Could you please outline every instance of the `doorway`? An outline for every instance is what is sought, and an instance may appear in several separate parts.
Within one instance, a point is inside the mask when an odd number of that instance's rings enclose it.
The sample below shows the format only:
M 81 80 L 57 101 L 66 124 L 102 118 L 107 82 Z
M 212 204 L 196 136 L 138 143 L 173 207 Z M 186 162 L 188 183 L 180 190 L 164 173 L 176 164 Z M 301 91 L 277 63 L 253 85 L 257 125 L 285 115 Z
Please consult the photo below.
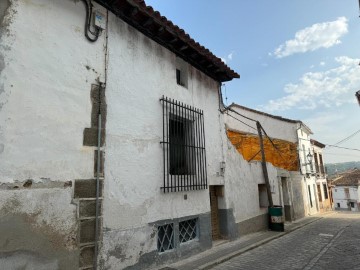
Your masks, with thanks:
M 216 190 L 216 186 L 209 186 L 210 203 L 211 213 L 211 219 L 212 233 L 212 237 L 213 241 L 221 239 L 220 238 L 219 220 L 218 205 L 218 199 Z

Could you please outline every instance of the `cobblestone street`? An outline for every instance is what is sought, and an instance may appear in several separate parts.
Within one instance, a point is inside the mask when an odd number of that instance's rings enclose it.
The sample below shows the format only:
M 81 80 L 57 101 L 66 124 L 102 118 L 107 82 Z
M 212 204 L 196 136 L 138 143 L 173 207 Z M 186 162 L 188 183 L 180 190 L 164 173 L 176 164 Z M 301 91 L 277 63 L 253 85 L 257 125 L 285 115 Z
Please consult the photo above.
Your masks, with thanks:
M 229 270 L 240 269 L 249 270 L 254 269 L 258 270 L 267 269 L 282 269 L 286 270 L 291 269 L 318 270 L 322 269 L 347 270 L 353 270 L 360 269 L 360 214 L 351 212 L 341 212 L 327 215 L 320 220 L 259 247 L 234 258 L 213 268 L 215 270 Z

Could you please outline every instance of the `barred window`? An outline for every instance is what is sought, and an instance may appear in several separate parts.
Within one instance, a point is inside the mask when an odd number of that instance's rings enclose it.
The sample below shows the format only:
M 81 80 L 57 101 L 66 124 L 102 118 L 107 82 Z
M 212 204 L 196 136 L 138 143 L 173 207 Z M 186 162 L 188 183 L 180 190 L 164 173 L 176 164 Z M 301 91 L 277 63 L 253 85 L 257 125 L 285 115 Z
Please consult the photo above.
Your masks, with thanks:
M 206 156 L 203 111 L 187 105 L 175 100 L 164 97 L 160 99 L 163 106 L 163 141 L 161 142 L 163 146 L 163 166 L 164 174 L 162 190 L 166 192 L 186 191 L 190 190 L 207 189 Z
M 192 240 L 197 238 L 197 218 L 194 219 L 186 220 L 179 223 L 179 241 L 180 243 L 184 243 Z
M 174 248 L 174 227 L 173 223 L 169 223 L 171 224 L 167 224 L 160 226 L 158 226 L 158 236 L 157 247 L 159 252 L 164 252 L 168 250 L 170 250 Z

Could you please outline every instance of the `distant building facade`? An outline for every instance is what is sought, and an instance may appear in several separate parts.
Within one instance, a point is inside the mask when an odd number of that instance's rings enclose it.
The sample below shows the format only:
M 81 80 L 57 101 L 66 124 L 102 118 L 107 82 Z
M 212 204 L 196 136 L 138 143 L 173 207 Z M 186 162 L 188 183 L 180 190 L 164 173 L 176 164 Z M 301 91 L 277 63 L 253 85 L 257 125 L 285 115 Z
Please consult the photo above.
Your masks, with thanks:
M 316 182 L 312 148 L 310 142 L 310 136 L 313 132 L 301 121 L 284 118 L 255 110 L 236 104 L 231 104 L 225 116 L 225 120 L 229 138 L 238 151 L 247 159 L 260 160 L 258 141 L 258 135 L 256 129 L 254 130 L 254 122 L 235 114 L 238 113 L 246 117 L 260 122 L 264 128 L 268 136 L 272 137 L 272 143 L 265 138 L 265 153 L 267 162 L 276 167 L 280 173 L 275 180 L 279 188 L 279 193 L 280 203 L 284 208 L 286 220 L 292 220 L 296 219 L 319 212 L 319 204 L 317 194 Z M 237 120 L 241 117 L 241 122 Z M 271 144 L 274 143 L 275 147 Z
M 360 169 L 355 169 L 342 173 L 336 178 L 331 182 L 332 188 L 333 200 L 334 208 L 335 210 L 356 211 L 360 211 L 360 191 L 359 187 L 360 183 Z
M 311 139 L 311 142 L 313 154 L 313 160 L 315 167 L 315 173 L 317 189 L 317 195 L 319 202 L 320 213 L 321 212 L 328 211 L 332 209 L 331 200 L 331 193 L 328 186 L 327 181 L 327 176 L 325 170 L 325 168 L 323 162 L 323 153 L 322 151 L 325 147 L 325 145 L 315 140 Z

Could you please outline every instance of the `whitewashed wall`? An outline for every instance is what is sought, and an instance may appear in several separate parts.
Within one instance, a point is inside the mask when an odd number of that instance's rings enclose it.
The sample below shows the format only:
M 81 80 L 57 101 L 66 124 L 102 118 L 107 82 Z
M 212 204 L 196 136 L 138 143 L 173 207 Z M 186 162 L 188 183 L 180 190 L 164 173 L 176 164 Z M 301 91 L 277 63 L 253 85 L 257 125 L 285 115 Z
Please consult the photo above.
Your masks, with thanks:
M 303 193 L 305 205 L 305 215 L 311 215 L 315 214 L 319 212 L 320 206 L 318 199 L 315 173 L 315 168 L 314 155 L 313 148 L 310 141 L 310 132 L 307 128 L 300 124 L 297 130 L 298 142 L 298 148 L 301 172 L 304 176 L 304 181 Z M 307 156 L 309 154 L 309 150 L 312 157 L 312 167 L 309 163 Z M 310 197 L 308 189 L 308 186 L 310 186 L 311 193 L 312 207 L 310 201 Z M 303 149 L 303 145 L 305 149 L 305 155 Z M 315 184 L 315 190 L 313 189 Z
M 73 200 L 73 190 L 70 185 L 76 179 L 93 178 L 93 148 L 83 147 L 83 129 L 90 126 L 91 114 L 90 87 L 98 78 L 102 80 L 104 73 L 104 34 L 97 43 L 91 44 L 84 38 L 85 6 L 81 1 L 29 0 L 1 1 L 0 20 L 0 160 L 0 228 L 3 233 L 0 238 L 1 252 L 10 252 L 5 261 L 1 260 L 0 265 L 8 263 L 14 267 L 34 269 L 78 269 L 79 255 L 77 240 L 78 234 L 77 207 Z M 5 244 L 8 238 L 12 238 L 10 246 Z M 32 184 L 24 185 L 30 179 Z M 12 254 L 19 249 L 23 251 Z
M 326 176 L 320 173 L 316 175 L 316 183 L 320 185 L 321 195 L 321 199 L 322 197 L 323 201 L 327 199 L 325 199 L 325 194 L 323 186 L 325 184 L 327 189 L 327 183 Z M 314 155 L 322 154 L 323 152 L 321 147 L 314 145 L 312 145 Z M 318 159 L 319 169 L 321 173 L 320 162 L 319 157 Z M 314 160 L 314 170 L 316 171 L 315 157 Z M 329 199 L 329 195 L 328 193 L 328 197 L 327 201 Z
M 247 162 L 232 144 L 228 139 L 225 145 L 226 147 L 225 196 L 225 204 L 218 206 L 223 209 L 228 208 L 233 209 L 236 224 L 237 223 L 267 213 L 267 208 L 260 208 L 259 201 L 258 184 L 265 184 L 264 178 L 262 174 L 261 162 L 253 161 L 255 162 Z M 267 162 L 267 166 L 274 204 L 279 206 L 280 202 L 278 173 L 276 168 L 271 164 Z
M 109 53 L 108 78 L 106 91 L 107 109 L 106 145 L 104 203 L 104 227 L 106 231 L 112 231 L 110 238 L 105 235 L 104 244 L 104 252 L 107 266 L 119 264 L 120 259 L 115 256 L 109 256 L 107 251 L 116 249 L 118 245 L 132 238 L 126 245 L 126 250 L 132 250 L 132 259 L 125 255 L 126 259 L 121 262 L 123 267 L 136 263 L 141 254 L 145 254 L 156 250 L 156 239 L 149 239 L 152 229 L 149 224 L 157 221 L 207 213 L 210 211 L 209 190 L 163 193 L 160 189 L 163 183 L 163 151 L 161 143 L 163 132 L 163 126 L 162 105 L 159 99 L 164 95 L 204 111 L 208 184 L 221 184 L 224 178 L 217 176 L 222 159 L 222 151 L 218 105 L 218 83 L 189 65 L 188 89 L 176 84 L 176 55 L 148 38 L 111 14 L 109 24 Z M 187 193 L 187 200 L 183 198 Z
M 340 205 L 340 209 L 342 209 L 354 211 L 359 211 L 359 201 L 360 203 L 359 191 L 358 187 L 353 187 L 349 186 L 349 187 L 340 186 L 336 186 L 332 188 L 333 200 L 334 206 L 335 208 L 339 208 L 337 204 L 339 203 Z M 348 198 L 346 197 L 345 188 L 349 188 L 349 196 Z M 352 208 L 348 205 L 349 201 L 355 202 L 354 203 L 354 207 Z
M 18 0 L 12 2 L 5 19 L 8 25 L 1 39 L 0 53 L 4 58 L 4 68 L 1 72 L 0 79 L 0 157 L 1 161 L 0 172 L 0 182 L 22 181 L 30 178 L 36 181 L 46 178 L 53 180 L 69 180 L 79 178 L 90 178 L 93 174 L 93 149 L 82 146 L 84 128 L 90 126 L 91 105 L 90 100 L 90 85 L 103 76 L 104 70 L 104 54 L 103 50 L 104 34 L 95 45 L 87 42 L 84 37 L 85 6 L 81 1 Z
M 353 187 L 335 186 L 337 187 L 333 187 L 333 198 L 335 203 L 335 200 L 342 200 L 347 199 L 345 193 L 345 188 L 348 188 L 349 190 L 349 195 L 350 195 L 349 199 L 354 200 L 359 200 L 358 188 L 357 187 Z
M 264 115 L 247 110 L 236 106 L 230 107 L 237 112 L 245 116 L 255 120 L 259 121 L 267 133 L 270 137 L 284 140 L 292 142 L 297 144 L 296 128 L 297 130 L 297 123 L 292 123 L 280 120 Z M 234 113 L 235 112 L 228 111 L 229 116 L 225 114 L 225 121 L 230 128 L 236 131 L 238 131 L 257 134 L 256 126 L 255 122 L 242 117 Z M 247 124 L 245 125 L 232 117 L 237 118 Z M 256 129 L 250 128 L 250 127 L 246 125 L 250 125 Z

